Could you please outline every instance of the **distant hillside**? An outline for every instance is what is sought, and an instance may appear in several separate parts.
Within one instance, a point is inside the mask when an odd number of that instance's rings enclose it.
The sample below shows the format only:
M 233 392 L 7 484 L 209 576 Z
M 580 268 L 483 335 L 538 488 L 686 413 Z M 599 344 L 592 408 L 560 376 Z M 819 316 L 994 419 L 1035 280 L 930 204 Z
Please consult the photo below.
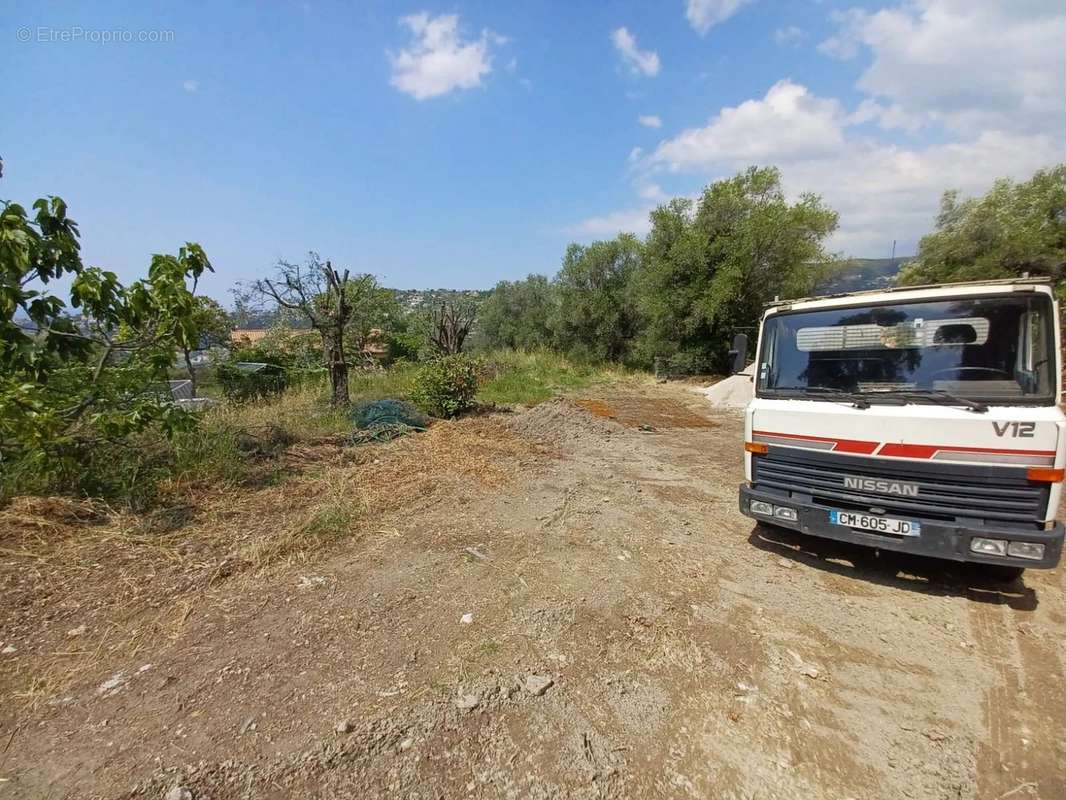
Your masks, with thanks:
M 447 300 L 472 302 L 478 305 L 491 294 L 491 290 L 455 289 L 392 289 L 401 307 L 407 312 L 413 312 L 434 307 L 441 302 Z M 293 328 L 300 329 L 309 325 L 299 314 L 291 312 L 280 312 L 274 308 L 246 312 L 240 320 L 239 327 L 243 329 L 268 329 L 279 323 L 283 318 L 286 325 Z
M 406 310 L 413 311 L 430 307 L 442 301 L 449 300 L 460 300 L 478 303 L 484 300 L 491 294 L 491 290 L 455 289 L 422 289 L 394 290 L 397 299 Z
M 814 294 L 818 295 L 833 294 L 885 288 L 891 286 L 902 265 L 911 260 L 914 256 L 905 256 L 892 259 L 852 259 L 834 268 L 830 274 L 815 287 Z

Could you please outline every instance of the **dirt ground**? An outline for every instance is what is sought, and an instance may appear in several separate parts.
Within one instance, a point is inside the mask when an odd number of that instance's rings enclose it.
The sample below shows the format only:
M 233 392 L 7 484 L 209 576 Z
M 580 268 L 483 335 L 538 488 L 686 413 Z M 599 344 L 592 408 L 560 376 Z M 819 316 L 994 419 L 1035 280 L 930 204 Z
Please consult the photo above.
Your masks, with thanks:
M 1066 602 L 1062 571 L 1032 572 L 1007 587 L 960 566 L 883 554 L 759 526 L 737 513 L 736 490 L 742 477 L 740 417 L 713 414 L 687 388 L 630 382 L 527 410 L 435 425 L 430 432 L 352 452 L 324 445 L 293 460 L 293 479 L 252 489 L 236 508 L 215 497 L 119 526 L 82 507 L 16 506 L 0 522 L 0 798 L 540 798 L 791 798 L 1056 799 L 1066 797 L 1066 703 L 1062 703 Z M 315 551 L 308 543 L 327 520 L 345 534 Z M 350 495 L 359 501 L 351 518 L 322 501 Z

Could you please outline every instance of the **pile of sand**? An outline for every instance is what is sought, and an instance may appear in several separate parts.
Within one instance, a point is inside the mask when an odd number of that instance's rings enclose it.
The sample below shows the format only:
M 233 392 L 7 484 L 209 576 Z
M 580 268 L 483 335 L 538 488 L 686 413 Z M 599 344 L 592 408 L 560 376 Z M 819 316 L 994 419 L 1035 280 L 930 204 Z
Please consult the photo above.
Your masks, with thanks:
M 706 396 L 712 407 L 722 409 L 743 410 L 754 396 L 754 362 L 743 371 L 698 391 Z

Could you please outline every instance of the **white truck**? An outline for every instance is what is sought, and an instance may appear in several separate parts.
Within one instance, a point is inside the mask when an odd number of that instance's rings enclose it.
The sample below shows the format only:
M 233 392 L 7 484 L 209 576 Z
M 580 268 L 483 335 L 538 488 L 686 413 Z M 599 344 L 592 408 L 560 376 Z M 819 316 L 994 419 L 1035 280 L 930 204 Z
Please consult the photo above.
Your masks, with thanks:
M 1053 568 L 1060 560 L 1065 528 L 1056 518 L 1066 463 L 1066 418 L 1059 406 L 1061 390 L 1059 309 L 1050 282 L 1033 278 L 882 290 L 774 303 L 765 311 L 760 327 L 754 369 L 755 393 L 745 412 L 745 481 L 740 488 L 740 511 L 754 519 L 814 535 L 884 549 L 988 565 L 1001 577 L 1015 577 L 1026 567 Z M 742 367 L 747 341 L 741 334 L 734 343 L 736 370 Z

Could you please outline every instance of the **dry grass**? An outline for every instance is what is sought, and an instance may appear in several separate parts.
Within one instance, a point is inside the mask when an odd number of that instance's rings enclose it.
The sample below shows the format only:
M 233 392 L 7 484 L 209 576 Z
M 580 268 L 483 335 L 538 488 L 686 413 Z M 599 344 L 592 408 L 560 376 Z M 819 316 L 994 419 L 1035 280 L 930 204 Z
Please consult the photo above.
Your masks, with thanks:
M 285 430 L 298 441 L 312 441 L 328 435 L 344 432 L 351 426 L 343 412 L 329 408 L 326 403 L 327 389 L 323 384 L 312 383 L 291 389 L 272 399 L 245 405 L 222 405 L 211 411 L 219 424 L 227 427 L 252 429 L 259 428 L 277 427 Z
M 402 438 L 381 451 L 388 455 L 370 466 L 365 473 L 368 479 L 366 486 L 372 507 L 379 510 L 394 508 L 424 498 L 456 491 L 464 486 L 498 486 L 510 480 L 533 453 L 531 446 L 506 430 L 495 420 L 475 417 L 435 422 L 426 434 Z
M 167 487 L 167 507 L 142 515 L 96 503 L 59 498 L 18 498 L 0 511 L 0 630 L 7 641 L 19 643 L 20 657 L 0 664 L 0 692 L 24 705 L 54 699 L 72 685 L 99 675 L 103 664 L 128 663 L 179 636 L 191 611 L 216 595 L 234 591 L 227 581 L 310 563 L 347 542 L 370 549 L 389 527 L 389 514 L 508 482 L 533 455 L 532 448 L 489 417 L 435 423 L 427 433 L 410 435 L 390 443 L 345 449 L 320 420 L 312 422 L 286 451 L 270 460 L 285 475 L 281 481 L 255 487 L 224 481 L 177 479 Z M 300 417 L 308 411 L 307 399 L 297 397 L 275 404 L 273 415 L 260 411 L 263 424 Z M 85 625 L 92 635 L 68 638 L 66 631 Z M 45 614 L 51 619 L 46 631 L 38 623 Z

